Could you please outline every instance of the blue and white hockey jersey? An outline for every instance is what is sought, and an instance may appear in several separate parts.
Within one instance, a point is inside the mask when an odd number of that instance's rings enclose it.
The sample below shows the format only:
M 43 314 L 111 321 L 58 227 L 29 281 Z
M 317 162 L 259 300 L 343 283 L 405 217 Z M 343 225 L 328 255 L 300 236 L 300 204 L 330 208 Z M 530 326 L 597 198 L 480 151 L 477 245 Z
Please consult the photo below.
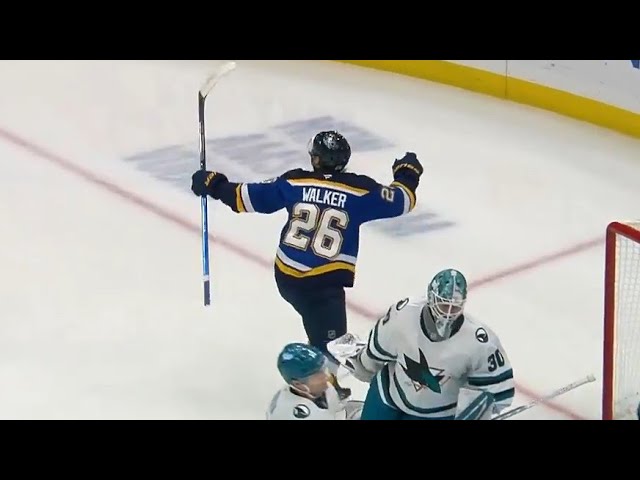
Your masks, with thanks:
M 315 400 L 299 395 L 287 385 L 277 391 L 272 399 L 266 414 L 266 420 L 346 420 L 348 417 L 345 403 L 340 400 L 335 388 L 330 385 L 321 398 Z
M 364 368 L 376 374 L 371 386 L 378 389 L 381 398 L 386 405 L 410 415 L 427 419 L 455 419 L 461 389 L 484 391 L 492 394 L 495 402 L 495 413 L 511 405 L 515 391 L 512 365 L 497 334 L 484 324 L 462 315 L 455 325 L 451 338 L 443 341 L 431 341 L 422 314 L 427 299 L 420 298 L 412 299 L 407 298 L 390 307 L 386 315 L 377 322 L 370 332 L 367 345 L 359 359 Z
M 269 214 L 286 208 L 289 217 L 282 230 L 275 260 L 275 271 L 278 281 L 289 281 L 311 285 L 331 285 L 351 287 L 354 283 L 360 236 L 360 226 L 369 221 L 400 216 L 409 212 L 415 207 L 417 180 L 413 186 L 407 182 L 395 181 L 388 186 L 380 184 L 368 176 L 342 172 L 330 175 L 295 168 L 276 178 L 260 183 L 226 183 L 220 190 L 220 200 L 237 213 L 252 212 Z

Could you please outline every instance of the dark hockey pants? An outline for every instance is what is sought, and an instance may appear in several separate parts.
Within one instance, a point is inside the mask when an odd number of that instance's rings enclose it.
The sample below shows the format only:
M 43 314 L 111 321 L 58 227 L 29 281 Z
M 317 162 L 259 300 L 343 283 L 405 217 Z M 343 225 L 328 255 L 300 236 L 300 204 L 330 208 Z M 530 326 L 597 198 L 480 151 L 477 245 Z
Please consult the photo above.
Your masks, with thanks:
M 346 301 L 344 287 L 330 287 L 314 289 L 304 289 L 278 284 L 278 288 L 281 295 L 298 313 L 302 318 L 304 328 L 310 345 L 315 346 L 331 359 L 335 361 L 326 348 L 328 342 L 347 333 Z
M 377 377 L 376 375 L 371 382 L 366 396 L 360 420 L 434 420 L 427 418 L 419 417 L 411 415 L 389 406 L 384 403 L 380 395 L 378 387 Z

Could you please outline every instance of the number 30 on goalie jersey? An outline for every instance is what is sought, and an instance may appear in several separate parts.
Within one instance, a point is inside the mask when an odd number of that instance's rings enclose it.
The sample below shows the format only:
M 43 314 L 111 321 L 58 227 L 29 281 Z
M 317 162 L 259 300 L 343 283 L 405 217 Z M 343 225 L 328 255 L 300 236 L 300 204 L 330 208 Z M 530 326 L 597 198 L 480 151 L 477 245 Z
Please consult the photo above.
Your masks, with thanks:
M 416 205 L 415 186 L 396 181 L 387 186 L 380 184 L 368 176 L 346 173 L 328 175 L 299 169 L 286 172 L 277 178 L 260 183 L 245 183 L 233 184 L 234 189 L 220 199 L 237 212 L 273 213 L 285 208 L 288 213 L 288 219 L 281 232 L 275 263 L 276 275 L 287 281 L 353 287 L 359 246 L 359 234 L 361 225 L 369 221 L 400 216 L 411 211 Z

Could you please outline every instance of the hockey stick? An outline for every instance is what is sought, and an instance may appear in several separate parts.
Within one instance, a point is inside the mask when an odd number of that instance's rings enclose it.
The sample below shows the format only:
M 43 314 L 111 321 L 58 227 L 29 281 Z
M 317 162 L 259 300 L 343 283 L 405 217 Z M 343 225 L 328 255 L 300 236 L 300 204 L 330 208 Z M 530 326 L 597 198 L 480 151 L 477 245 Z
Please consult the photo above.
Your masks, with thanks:
M 595 381 L 595 377 L 591 374 L 581 379 L 556 390 L 541 398 L 534 400 L 529 403 L 519 407 L 517 407 L 492 418 L 492 420 L 503 420 L 512 417 L 538 405 L 541 402 L 552 399 L 588 383 Z
M 198 92 L 199 139 L 200 169 L 206 171 L 206 145 L 205 118 L 205 101 L 209 93 L 218 81 L 226 74 L 235 68 L 235 62 L 227 62 L 221 66 L 209 76 Z M 210 283 L 209 260 L 208 223 L 208 209 L 207 196 L 206 194 L 201 197 L 201 219 L 202 241 L 203 280 L 204 294 L 204 306 L 210 305 Z

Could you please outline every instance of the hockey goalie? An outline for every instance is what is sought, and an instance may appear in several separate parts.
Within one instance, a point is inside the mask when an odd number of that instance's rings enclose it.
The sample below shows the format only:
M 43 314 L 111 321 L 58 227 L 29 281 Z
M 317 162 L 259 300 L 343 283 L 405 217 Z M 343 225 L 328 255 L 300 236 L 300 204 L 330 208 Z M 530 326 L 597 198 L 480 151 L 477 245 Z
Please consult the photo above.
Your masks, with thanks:
M 515 392 L 512 366 L 498 336 L 487 326 L 464 316 L 464 308 L 467 297 L 467 282 L 462 273 L 454 269 L 446 269 L 436 274 L 428 286 L 425 298 L 402 300 L 391 306 L 386 313 L 369 332 L 368 341 L 363 343 L 356 354 L 346 358 L 345 364 L 357 379 L 370 384 L 360 420 L 449 420 L 460 419 L 469 420 L 490 419 L 512 404 Z M 461 389 L 478 390 L 475 400 L 457 415 Z M 342 355 L 339 349 L 349 343 L 348 333 L 345 338 L 336 340 L 331 346 L 336 355 Z

